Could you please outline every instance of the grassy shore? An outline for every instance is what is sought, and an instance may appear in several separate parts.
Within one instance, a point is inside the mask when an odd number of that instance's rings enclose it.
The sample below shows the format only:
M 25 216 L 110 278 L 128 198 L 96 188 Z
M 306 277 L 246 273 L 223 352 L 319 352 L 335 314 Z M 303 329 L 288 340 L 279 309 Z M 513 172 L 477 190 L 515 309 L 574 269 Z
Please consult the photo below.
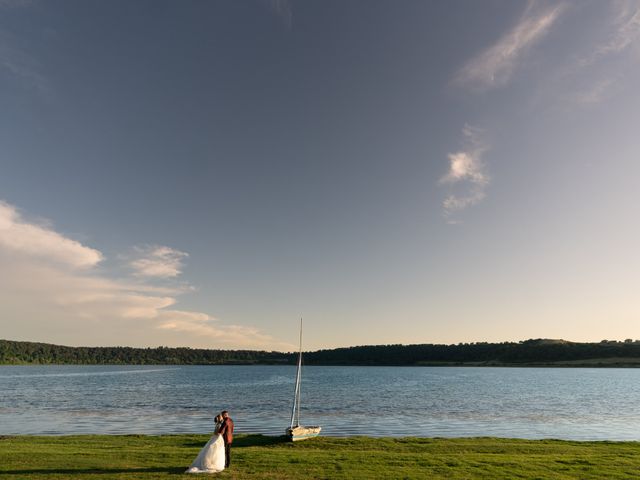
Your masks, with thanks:
M 284 442 L 282 438 L 253 435 L 239 435 L 234 443 L 231 468 L 215 476 L 221 479 L 483 479 L 637 479 L 640 475 L 640 442 L 574 442 L 550 440 L 535 441 L 489 438 L 444 439 L 406 438 L 402 439 L 358 437 L 342 438 L 322 437 L 295 444 Z M 182 473 L 208 439 L 205 435 L 123 436 L 91 436 L 24 437 L 0 437 L 0 479 L 157 479 L 194 478 Z

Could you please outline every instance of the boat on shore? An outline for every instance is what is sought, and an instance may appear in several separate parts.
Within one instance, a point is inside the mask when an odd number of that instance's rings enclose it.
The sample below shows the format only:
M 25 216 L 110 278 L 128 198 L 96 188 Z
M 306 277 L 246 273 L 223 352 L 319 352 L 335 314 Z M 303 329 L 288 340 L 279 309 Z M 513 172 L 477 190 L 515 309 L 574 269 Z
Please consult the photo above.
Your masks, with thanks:
M 321 430 L 321 426 L 304 426 L 300 425 L 300 397 L 301 376 L 302 366 L 302 320 L 301 318 L 300 327 L 300 344 L 296 376 L 293 405 L 292 410 L 290 427 L 286 428 L 286 436 L 292 441 L 299 441 L 318 436 Z

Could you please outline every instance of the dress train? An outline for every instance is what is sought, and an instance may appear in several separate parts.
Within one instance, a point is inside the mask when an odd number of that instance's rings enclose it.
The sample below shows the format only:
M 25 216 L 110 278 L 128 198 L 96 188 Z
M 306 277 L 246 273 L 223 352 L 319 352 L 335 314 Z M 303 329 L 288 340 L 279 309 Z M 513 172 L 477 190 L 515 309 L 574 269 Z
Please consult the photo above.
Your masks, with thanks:
M 216 432 L 201 450 L 196 458 L 185 473 L 215 473 L 224 470 L 225 466 L 225 450 L 224 441 L 221 435 Z

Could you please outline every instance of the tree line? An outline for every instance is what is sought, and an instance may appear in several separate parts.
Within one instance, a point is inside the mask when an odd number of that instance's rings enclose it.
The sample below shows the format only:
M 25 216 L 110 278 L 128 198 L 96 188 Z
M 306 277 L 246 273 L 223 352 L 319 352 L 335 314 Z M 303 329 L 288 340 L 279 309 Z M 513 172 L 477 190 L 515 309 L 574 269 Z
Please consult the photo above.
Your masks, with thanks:
M 323 365 L 450 365 L 477 364 L 481 365 L 520 364 L 549 364 L 569 362 L 585 362 L 595 360 L 617 359 L 621 363 L 633 363 L 634 358 L 640 364 L 640 341 L 628 340 L 624 342 L 609 341 L 605 340 L 598 343 L 581 343 L 558 340 L 532 339 L 527 341 L 494 343 L 481 342 L 446 345 L 433 344 L 368 346 L 322 350 L 305 354 L 305 363 Z
M 375 366 L 464 365 L 519 365 L 537 364 L 544 365 L 582 363 L 588 364 L 598 360 L 605 364 L 640 365 L 640 341 L 628 339 L 623 342 L 604 340 L 598 343 L 580 343 L 561 340 L 534 339 L 525 341 L 494 343 L 480 342 L 455 344 L 385 345 L 362 346 L 321 350 L 304 353 L 304 362 L 308 365 L 368 365 Z M 198 349 L 183 347 L 174 348 L 162 346 L 154 348 L 112 347 L 73 347 L 31 342 L 0 340 L 0 364 L 148 364 L 221 365 L 294 364 L 298 358 L 296 352 L 275 352 L 271 351 Z
M 277 352 L 256 351 L 248 350 L 225 350 L 197 349 L 185 347 L 173 348 L 162 346 L 156 348 L 110 347 L 73 347 L 31 342 L 23 342 L 4 340 L 0 340 L 0 364 L 109 364 L 113 365 L 126 364 L 138 365 L 145 364 L 155 365 L 160 364 L 208 365 L 227 364 L 269 364 L 286 363 L 290 360 L 288 355 Z

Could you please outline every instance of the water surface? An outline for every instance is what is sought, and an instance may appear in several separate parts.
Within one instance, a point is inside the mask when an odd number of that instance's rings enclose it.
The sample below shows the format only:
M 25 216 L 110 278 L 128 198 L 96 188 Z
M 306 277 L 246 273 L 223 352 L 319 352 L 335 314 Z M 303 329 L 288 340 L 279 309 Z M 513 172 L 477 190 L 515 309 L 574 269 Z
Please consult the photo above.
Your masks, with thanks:
M 640 369 L 416 367 L 314 367 L 305 367 L 302 388 L 302 423 L 323 425 L 323 434 L 338 436 L 363 435 L 382 436 L 491 436 L 529 438 L 640 440 Z M 238 431 L 278 435 L 289 425 L 295 373 L 294 366 L 0 366 L 0 434 L 175 433 L 210 432 L 214 414 L 223 409 L 230 410 Z

